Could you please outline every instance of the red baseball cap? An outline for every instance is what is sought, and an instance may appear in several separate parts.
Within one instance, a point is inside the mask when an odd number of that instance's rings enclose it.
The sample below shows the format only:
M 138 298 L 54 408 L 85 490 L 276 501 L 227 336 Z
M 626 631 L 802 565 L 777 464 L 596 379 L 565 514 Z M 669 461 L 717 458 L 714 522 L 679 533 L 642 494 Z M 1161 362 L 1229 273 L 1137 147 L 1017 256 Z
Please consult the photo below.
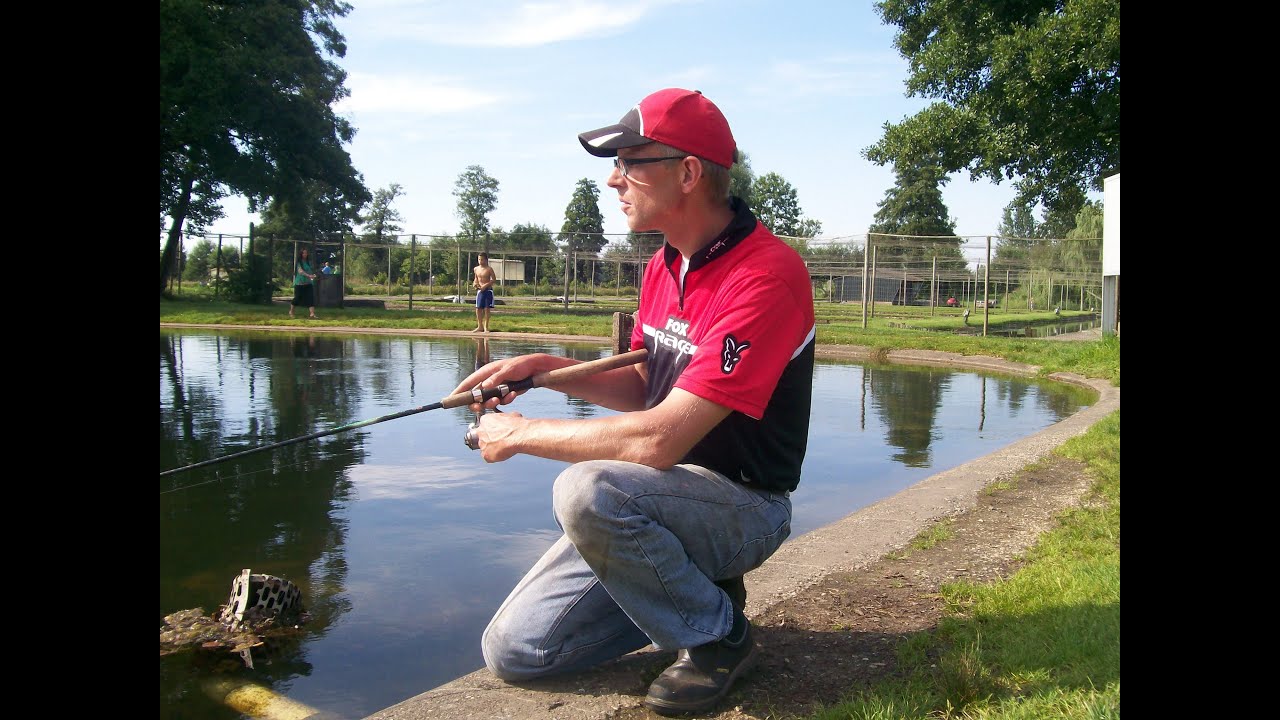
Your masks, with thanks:
M 618 149 L 657 142 L 673 147 L 727 168 L 732 166 L 736 152 L 736 145 L 727 121 L 717 106 L 698 92 L 673 87 L 651 93 L 624 115 L 618 124 L 579 134 L 580 142 L 590 154 L 600 157 L 615 157 Z

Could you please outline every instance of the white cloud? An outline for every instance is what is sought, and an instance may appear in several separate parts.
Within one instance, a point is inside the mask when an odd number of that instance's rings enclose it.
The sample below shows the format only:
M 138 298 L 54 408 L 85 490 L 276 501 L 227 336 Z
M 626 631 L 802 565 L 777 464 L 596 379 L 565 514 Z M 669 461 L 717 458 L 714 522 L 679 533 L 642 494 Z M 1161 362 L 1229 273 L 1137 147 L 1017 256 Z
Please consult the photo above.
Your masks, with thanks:
M 477 472 L 475 466 L 441 457 L 424 457 L 405 464 L 364 464 L 353 466 L 350 470 L 350 477 L 361 500 L 384 500 L 420 497 L 426 493 L 448 491 L 463 487 L 483 485 L 489 478 Z
M 396 18 L 380 25 L 375 31 L 389 36 L 412 37 L 420 41 L 459 46 L 496 47 L 535 47 L 577 38 L 615 34 L 643 18 L 655 8 L 668 4 L 674 0 L 643 0 L 625 5 L 597 0 L 549 0 L 542 2 L 494 2 L 459 4 L 455 3 L 428 7 L 418 6 L 397 8 Z M 429 20 L 416 21 L 417 15 L 429 15 Z
M 901 81 L 906 65 L 905 61 L 892 53 L 870 53 L 855 55 L 844 55 L 804 61 L 791 60 L 776 62 L 768 69 L 768 92 L 777 92 L 789 97 L 799 97 L 816 95 L 850 97 L 879 96 L 889 94 L 899 96 L 905 91 Z
M 496 103 L 500 100 L 499 96 L 464 87 L 449 80 L 437 77 L 408 75 L 383 75 L 351 72 L 346 83 L 352 94 L 334 107 L 339 113 L 384 112 L 411 113 L 419 115 L 441 115 L 465 112 Z

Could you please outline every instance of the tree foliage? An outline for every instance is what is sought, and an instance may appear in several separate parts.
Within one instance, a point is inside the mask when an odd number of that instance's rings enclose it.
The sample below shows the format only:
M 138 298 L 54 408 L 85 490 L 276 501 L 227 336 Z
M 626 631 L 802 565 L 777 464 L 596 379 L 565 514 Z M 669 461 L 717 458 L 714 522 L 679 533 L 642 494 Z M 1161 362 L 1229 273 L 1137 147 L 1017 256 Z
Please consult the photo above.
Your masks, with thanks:
M 363 239 L 368 242 L 377 243 L 384 243 L 384 237 L 400 233 L 404 229 L 400 224 L 404 220 L 399 211 L 392 207 L 396 199 L 404 194 L 401 186 L 397 183 L 393 183 L 385 188 L 375 191 L 368 213 L 360 216 L 359 221 L 364 227 Z
M 510 251 L 518 251 L 523 250 L 548 252 L 555 249 L 552 233 L 550 229 L 540 224 L 526 223 L 518 223 L 509 231 L 496 231 L 495 235 L 499 241 L 499 248 Z
M 215 269 L 220 266 L 225 273 L 230 268 L 238 267 L 240 262 L 238 249 L 233 245 L 224 245 L 221 249 L 219 258 L 219 248 L 214 241 L 205 238 L 196 242 L 186 254 L 182 276 L 186 280 L 207 281 Z
M 751 188 L 750 195 L 754 199 L 751 207 L 757 218 L 776 235 L 792 238 L 810 238 L 819 235 L 822 229 L 821 223 L 813 219 L 802 217 L 802 210 L 798 200 L 798 192 L 786 179 L 776 172 L 769 172 L 755 179 Z M 796 241 L 791 244 L 803 252 L 806 242 Z
M 1031 247 L 1035 242 L 1034 238 L 1039 237 L 1039 224 L 1035 219 L 1033 208 L 1015 198 L 1003 210 L 1002 221 L 997 230 L 1000 237 L 996 242 L 993 257 L 993 266 L 1016 266 L 1025 263 Z
M 961 267 L 965 264 L 959 248 L 961 241 L 959 237 L 949 238 L 944 236 L 954 236 L 955 227 L 941 194 L 941 187 L 947 180 L 939 169 L 926 166 L 895 167 L 896 183 L 879 203 L 869 233 L 940 238 L 927 247 L 917 242 L 900 245 L 879 237 L 873 241 L 880 247 L 876 262 L 891 258 L 900 258 L 919 261 L 932 257 L 938 257 L 940 266 Z
M 753 186 L 756 179 L 750 164 L 749 156 L 743 151 L 738 149 L 736 160 L 730 169 L 730 194 L 745 201 L 749 207 L 754 207 Z
M 1062 212 L 1069 221 L 1079 210 L 1084 188 L 1101 190 L 1104 176 L 1120 171 L 1120 0 L 883 0 L 875 6 L 884 23 L 899 27 L 894 46 L 910 63 L 907 94 L 940 100 L 898 124 L 886 124 L 883 138 L 863 152 L 873 162 L 901 166 L 936 165 L 946 174 L 967 168 L 972 179 L 987 178 L 997 183 L 1016 176 L 1020 202 Z
M 754 212 L 758 220 L 777 235 L 793 235 L 790 231 L 799 221 L 801 212 L 796 191 L 792 185 L 776 172 L 769 172 L 757 178 L 752 188 L 752 194 L 755 199 Z
M 490 228 L 488 216 L 496 207 L 498 199 L 499 182 L 487 174 L 483 167 L 476 165 L 471 165 L 456 180 L 453 195 L 457 198 L 456 215 L 461 222 L 459 234 L 472 239 L 483 238 L 485 252 L 489 252 Z
M 574 259 L 572 277 L 569 264 L 565 266 L 564 281 L 565 303 L 567 307 L 571 278 L 576 277 L 585 267 L 581 256 L 588 253 L 594 255 L 598 254 L 608 241 L 603 234 L 603 217 L 598 206 L 599 190 L 595 182 L 587 178 L 582 178 L 578 181 L 565 213 L 565 219 L 557 239 L 563 245 L 566 256 Z
M 1038 225 L 1032 208 L 1014 199 L 1004 209 L 1002 215 L 1002 221 L 997 230 L 999 235 L 1005 238 L 1029 239 L 1038 237 Z
M 1100 266 L 1101 259 L 1104 217 L 1102 202 L 1087 201 L 1076 215 L 1074 227 L 1060 244 L 1061 248 L 1061 265 L 1067 269 L 1083 273 L 1094 267 Z
M 572 253 L 597 253 L 603 248 L 607 241 L 603 234 L 603 217 L 598 206 L 599 190 L 595 182 L 586 177 L 577 182 L 573 194 L 565 211 L 564 222 L 556 240 L 563 242 Z
M 161 264 L 161 292 L 184 222 L 199 228 L 221 215 L 216 203 L 230 193 L 244 194 L 254 212 L 273 199 L 295 205 L 317 196 L 354 212 L 370 198 L 343 145 L 353 139 L 356 129 L 331 108 L 348 94 L 345 71 L 325 56 L 344 57 L 345 40 L 332 21 L 351 12 L 350 4 L 333 0 L 263 0 L 247 3 L 212 2 L 205 0 L 160 0 L 160 217 L 170 219 L 170 230 Z

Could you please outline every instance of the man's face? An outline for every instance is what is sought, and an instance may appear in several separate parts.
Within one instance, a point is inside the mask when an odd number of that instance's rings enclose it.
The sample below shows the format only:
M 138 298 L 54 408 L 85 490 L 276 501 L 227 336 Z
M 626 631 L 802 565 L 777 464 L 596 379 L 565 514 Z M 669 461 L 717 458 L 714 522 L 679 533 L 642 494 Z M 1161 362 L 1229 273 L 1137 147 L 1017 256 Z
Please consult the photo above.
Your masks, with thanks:
M 636 232 L 663 230 L 680 194 L 679 181 L 683 168 L 679 158 L 662 161 L 627 165 L 627 160 L 643 160 L 652 158 L 667 157 L 670 151 L 650 145 L 620 149 L 618 155 L 619 159 L 606 184 L 618 191 L 622 210 L 626 216 L 629 229 Z M 626 166 L 626 173 L 624 177 L 622 168 L 616 165 Z

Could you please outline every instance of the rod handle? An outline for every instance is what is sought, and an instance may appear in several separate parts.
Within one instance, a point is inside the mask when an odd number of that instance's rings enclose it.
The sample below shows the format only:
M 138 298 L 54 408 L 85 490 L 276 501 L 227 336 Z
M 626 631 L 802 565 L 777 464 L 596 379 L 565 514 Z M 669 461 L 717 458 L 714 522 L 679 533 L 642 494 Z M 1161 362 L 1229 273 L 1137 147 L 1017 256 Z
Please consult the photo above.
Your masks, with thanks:
M 537 374 L 531 377 L 485 389 L 476 389 L 460 392 L 442 399 L 439 404 L 444 408 L 454 408 L 482 402 L 492 398 L 501 398 L 510 393 L 576 380 L 601 372 L 636 364 L 645 360 L 648 350 L 640 349 Z
M 644 349 L 639 349 L 546 372 L 535 375 L 525 381 L 531 382 L 533 387 L 545 387 L 556 383 L 577 380 L 601 372 L 637 364 L 644 361 L 647 357 L 648 351 Z

